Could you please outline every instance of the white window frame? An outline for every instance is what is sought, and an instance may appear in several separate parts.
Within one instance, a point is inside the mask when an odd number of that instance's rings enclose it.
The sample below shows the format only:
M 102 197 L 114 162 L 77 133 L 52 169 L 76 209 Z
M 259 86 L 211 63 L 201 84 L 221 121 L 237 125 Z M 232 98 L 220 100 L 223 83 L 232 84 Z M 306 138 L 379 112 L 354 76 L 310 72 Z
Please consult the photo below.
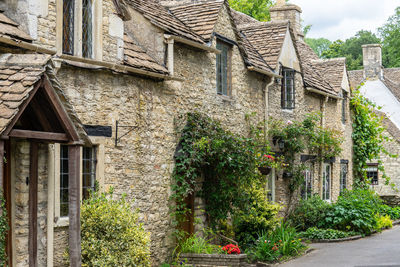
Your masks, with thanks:
M 308 193 L 312 196 L 313 190 L 313 170 L 312 166 L 310 166 L 305 170 L 304 177 L 304 185 L 303 183 L 304 189 L 304 195 L 303 199 L 308 199 Z M 308 187 L 310 184 L 310 190 L 312 191 L 308 192 L 308 191 Z M 308 179 L 306 178 L 310 178 L 310 180 L 308 183 Z
M 344 192 L 345 189 L 347 189 L 348 183 L 348 178 L 349 168 L 348 163 L 340 163 L 340 193 Z M 343 174 L 344 176 L 343 167 L 346 166 L 345 178 L 344 180 Z
M 51 175 L 54 182 L 53 194 L 54 198 L 54 217 L 55 227 L 64 227 L 69 225 L 69 217 L 61 217 L 60 214 L 60 150 L 61 144 L 57 143 L 52 146 L 54 158 L 49 160 L 50 164 L 53 164 L 52 171 Z M 104 192 L 104 168 L 105 146 L 105 137 L 90 137 L 93 146 L 96 146 L 96 156 L 97 160 L 96 169 L 96 180 L 98 183 L 100 192 Z M 80 198 L 82 201 L 82 184 L 83 180 L 82 173 L 82 154 L 83 150 L 81 146 L 80 153 L 80 192 Z
M 275 183 L 276 173 L 275 169 L 272 169 L 271 173 L 267 176 L 267 181 L 266 188 L 268 199 L 269 201 L 274 202 L 276 201 L 275 194 Z
M 328 202 L 331 202 L 331 198 L 332 192 L 331 193 L 332 181 L 332 165 L 329 163 L 325 163 L 323 164 L 322 179 L 322 200 L 324 200 Z M 327 168 L 328 166 L 329 168 L 329 173 L 326 172 Z M 328 180 L 326 179 L 328 176 Z M 327 196 L 328 193 L 328 198 Z
M 102 10 L 103 0 L 92 0 L 92 13 L 93 22 L 92 33 L 92 59 L 102 60 L 102 47 L 103 31 L 102 27 L 103 23 Z M 74 52 L 73 56 L 82 57 L 82 0 L 75 0 L 74 15 Z M 57 54 L 60 55 L 63 53 L 63 46 L 62 48 L 63 40 L 63 0 L 56 0 L 56 11 L 57 15 L 56 24 L 56 46 Z

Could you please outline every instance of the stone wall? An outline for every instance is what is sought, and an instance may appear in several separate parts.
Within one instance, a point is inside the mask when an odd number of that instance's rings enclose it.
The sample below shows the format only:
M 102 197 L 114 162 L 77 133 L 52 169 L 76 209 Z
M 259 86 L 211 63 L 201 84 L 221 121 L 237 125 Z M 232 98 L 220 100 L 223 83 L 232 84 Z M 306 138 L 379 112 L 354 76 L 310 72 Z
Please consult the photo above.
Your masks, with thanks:
M 96 72 L 64 66 L 58 71 L 58 76 L 79 117 L 84 124 L 96 124 L 113 126 L 114 136 L 116 119 L 121 126 L 132 125 L 136 126 L 135 130 L 121 139 L 116 148 L 113 137 L 105 141 L 105 187 L 114 186 L 116 194 L 127 193 L 128 198 L 135 199 L 134 206 L 140 210 L 140 220 L 151 234 L 151 245 L 153 264 L 157 265 L 168 257 L 174 245 L 170 235 L 171 231 L 168 201 L 170 194 L 171 175 L 174 167 L 173 157 L 179 138 L 179 126 L 183 126 L 179 116 L 191 111 L 199 111 L 221 121 L 223 127 L 236 133 L 249 134 L 244 115 L 257 112 L 256 120 L 264 120 L 264 90 L 268 80 L 265 76 L 247 71 L 237 47 L 233 47 L 232 56 L 232 73 L 233 79 L 231 96 L 221 96 L 216 93 L 216 54 L 192 49 L 183 45 L 175 44 L 175 75 L 185 80 L 180 81 L 156 82 L 146 79 L 102 71 Z M 217 27 L 219 33 L 230 38 L 234 36 L 230 27 L 225 25 L 226 17 Z M 125 130 L 121 128 L 121 135 Z
M 12 164 L 14 169 L 15 193 L 15 205 L 14 209 L 15 213 L 14 227 L 15 257 L 16 266 L 28 266 L 28 261 L 29 257 L 28 250 L 29 218 L 28 202 L 29 200 L 29 185 L 26 184 L 26 179 L 29 175 L 30 157 L 29 158 L 30 144 L 26 141 L 17 141 L 12 144 L 12 150 L 14 161 Z M 48 153 L 47 145 L 40 144 L 38 152 L 39 157 L 38 160 L 38 218 L 38 266 L 45 266 L 47 261 L 47 203 L 47 186 L 48 172 L 47 168 L 48 156 L 47 151 Z

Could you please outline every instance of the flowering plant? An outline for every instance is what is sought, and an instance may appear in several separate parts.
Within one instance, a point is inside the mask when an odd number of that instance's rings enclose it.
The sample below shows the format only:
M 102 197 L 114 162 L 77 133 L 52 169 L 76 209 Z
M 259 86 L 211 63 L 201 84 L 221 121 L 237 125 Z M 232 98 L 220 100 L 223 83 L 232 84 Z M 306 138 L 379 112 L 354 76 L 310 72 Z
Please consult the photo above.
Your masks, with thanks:
M 240 254 L 241 252 L 238 246 L 233 244 L 229 244 L 225 246 L 221 249 L 224 251 L 228 254 Z
M 257 155 L 258 167 L 265 167 L 274 168 L 278 168 L 282 167 L 283 162 L 281 158 L 280 157 L 276 157 L 272 155 L 268 154 L 264 154 L 258 153 Z

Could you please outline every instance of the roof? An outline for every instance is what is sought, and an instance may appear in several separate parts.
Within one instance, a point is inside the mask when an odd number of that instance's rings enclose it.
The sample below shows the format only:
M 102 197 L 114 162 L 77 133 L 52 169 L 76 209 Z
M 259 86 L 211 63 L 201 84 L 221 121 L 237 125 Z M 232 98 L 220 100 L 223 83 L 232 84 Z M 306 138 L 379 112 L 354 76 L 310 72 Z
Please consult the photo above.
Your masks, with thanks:
M 243 36 L 242 36 L 241 40 L 241 44 L 243 47 L 244 52 L 243 55 L 245 61 L 248 66 L 250 66 L 273 73 L 274 72 L 272 68 L 267 64 L 263 58 L 247 39 Z
M 154 59 L 150 56 L 139 46 L 135 40 L 126 34 L 124 36 L 124 64 L 138 69 L 142 69 L 148 71 L 164 74 L 168 74 L 168 70 L 164 66 L 160 64 Z
M 312 49 L 303 41 L 296 41 L 296 46 L 300 57 L 300 61 L 303 73 L 303 77 L 306 87 L 312 87 L 326 93 L 333 94 L 337 93 L 332 85 L 327 81 L 329 80 L 325 74 L 324 70 L 325 66 L 324 67 L 320 66 L 325 64 L 320 61 L 318 57 Z M 343 73 L 343 69 L 341 69 L 341 73 Z M 340 82 L 343 80 L 340 78 Z M 331 67 L 325 67 L 330 68 Z
M 32 38 L 26 33 L 22 30 L 20 29 L 19 24 L 8 18 L 4 13 L 0 11 L 0 34 L 1 36 L 5 36 L 10 38 L 19 40 L 31 42 Z
M 266 63 L 274 69 L 276 68 L 281 50 L 286 34 L 289 25 L 288 21 L 284 21 L 280 22 L 258 22 L 249 24 L 245 24 L 239 25 L 238 29 L 263 58 Z
M 365 79 L 364 80 L 364 75 L 363 70 L 353 70 L 348 72 L 349 76 L 350 85 L 352 89 L 357 89 L 360 85 Z
M 45 74 L 48 78 L 66 112 L 74 125 L 81 139 L 89 143 L 86 133 L 80 121 L 74 111 L 72 106 L 62 92 L 60 84 L 56 78 L 55 73 L 52 67 L 50 55 L 36 54 L 3 54 L 0 58 L 0 135 L 4 131 L 18 113 L 21 107 L 33 91 L 36 84 Z
M 382 123 L 384 127 L 385 127 L 387 131 L 396 141 L 400 142 L 400 131 L 398 127 L 387 117 L 385 113 L 376 110 L 375 113 L 382 117 L 383 118 Z
M 336 93 L 340 93 L 342 89 L 342 87 L 343 75 L 345 70 L 346 58 L 333 58 L 331 59 L 322 59 L 314 61 L 314 66 L 319 72 L 324 74 L 323 78 L 327 80 L 327 81 L 333 88 Z
M 259 21 L 241 12 L 239 12 L 231 8 L 231 13 L 234 20 L 235 24 L 239 26 L 239 25 L 255 23 L 259 22 Z
M 197 34 L 201 36 L 204 40 L 208 42 L 212 37 L 213 32 L 215 25 L 217 22 L 220 10 L 224 3 L 224 1 L 218 0 L 209 0 L 207 1 L 197 2 L 193 3 L 183 4 L 176 6 L 170 7 L 169 9 L 172 13 L 175 16 L 185 24 L 193 31 Z
M 127 0 L 126 2 L 146 18 L 154 25 L 160 28 L 173 35 L 179 36 L 204 44 L 202 37 L 198 35 L 194 32 L 187 26 L 181 21 L 174 16 L 164 7 L 156 0 Z

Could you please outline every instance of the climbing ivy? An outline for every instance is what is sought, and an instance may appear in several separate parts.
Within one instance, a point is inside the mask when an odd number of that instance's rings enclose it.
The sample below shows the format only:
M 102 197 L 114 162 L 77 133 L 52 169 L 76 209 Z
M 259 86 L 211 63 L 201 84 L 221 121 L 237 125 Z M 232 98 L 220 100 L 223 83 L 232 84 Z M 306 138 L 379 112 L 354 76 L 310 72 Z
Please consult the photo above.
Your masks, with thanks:
M 321 119 L 321 113 L 311 113 L 306 115 L 304 121 L 289 121 L 285 122 L 280 120 L 270 119 L 269 124 L 269 134 L 275 143 L 283 143 L 283 147 L 281 149 L 286 165 L 283 171 L 289 175 L 288 189 L 290 194 L 289 199 L 289 204 L 292 199 L 293 193 L 295 193 L 304 182 L 304 172 L 306 168 L 306 165 L 298 160 L 300 152 L 315 155 L 315 160 L 319 162 L 326 160 L 339 155 L 342 151 L 341 146 L 343 140 L 338 131 L 325 127 L 321 127 L 318 123 Z
M 374 160 L 378 160 L 378 167 L 387 185 L 390 183 L 390 179 L 386 174 L 384 167 L 380 159 L 380 155 L 383 154 L 393 158 L 398 156 L 390 153 L 384 148 L 384 143 L 390 141 L 390 138 L 384 134 L 385 128 L 382 123 L 384 117 L 377 113 L 381 108 L 366 98 L 357 90 L 353 92 L 353 97 L 351 100 L 351 106 L 354 116 L 352 140 L 353 138 L 354 164 L 354 177 L 356 178 L 355 182 L 356 186 L 364 187 L 370 183 L 366 179 L 366 172 L 367 162 Z
M 174 219 L 176 226 L 185 221 L 190 210 L 188 210 L 185 200 L 189 195 L 194 193 L 203 179 L 200 195 L 207 201 L 205 210 L 212 227 L 215 227 L 219 222 L 224 220 L 237 209 L 244 209 L 249 203 L 248 189 L 254 182 L 263 178 L 256 170 L 257 165 L 255 155 L 259 150 L 259 145 L 255 138 L 247 138 L 230 132 L 222 128 L 219 122 L 199 113 L 187 113 L 186 118 L 186 124 L 181 132 L 180 141 L 175 156 L 175 166 L 173 174 L 172 194 L 171 198 L 175 206 Z
M 5 207 L 5 202 L 3 197 L 3 193 L 0 189 L 0 237 L 0 264 L 2 267 L 5 263 L 7 259 L 6 254 L 6 236 L 8 229 L 8 224 L 7 215 Z

